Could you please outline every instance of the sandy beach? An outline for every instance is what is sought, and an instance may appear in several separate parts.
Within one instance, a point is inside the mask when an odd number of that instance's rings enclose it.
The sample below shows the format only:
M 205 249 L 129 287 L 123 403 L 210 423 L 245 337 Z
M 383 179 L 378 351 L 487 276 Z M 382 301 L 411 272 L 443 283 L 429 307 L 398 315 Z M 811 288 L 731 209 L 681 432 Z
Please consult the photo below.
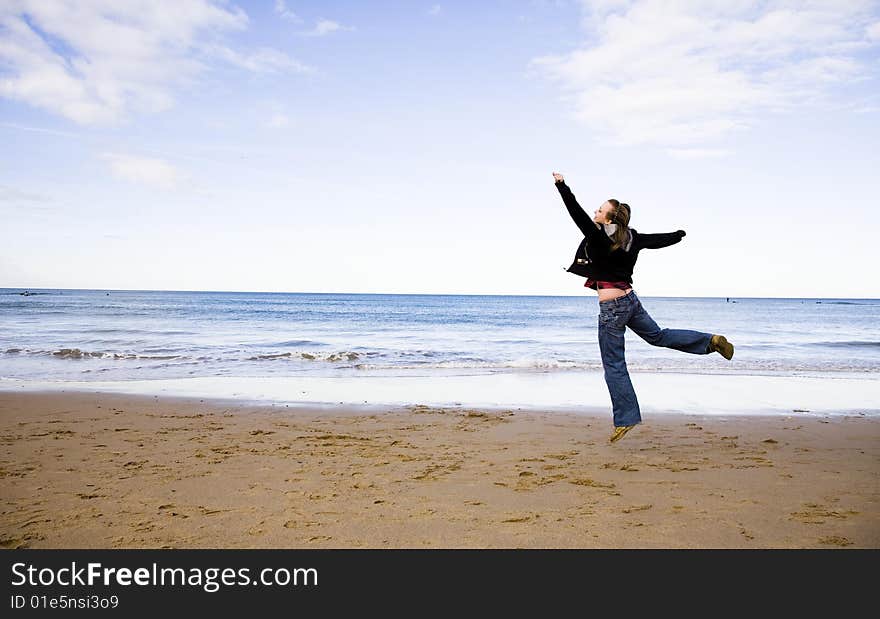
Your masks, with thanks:
M 880 547 L 880 419 L 864 416 L 744 416 L 652 415 L 618 444 L 609 444 L 610 414 L 427 407 L 310 409 L 267 405 L 241 405 L 232 401 L 95 393 L 1 393 L 0 398 L 2 512 L 0 516 L 0 546 L 7 548 L 876 548 Z

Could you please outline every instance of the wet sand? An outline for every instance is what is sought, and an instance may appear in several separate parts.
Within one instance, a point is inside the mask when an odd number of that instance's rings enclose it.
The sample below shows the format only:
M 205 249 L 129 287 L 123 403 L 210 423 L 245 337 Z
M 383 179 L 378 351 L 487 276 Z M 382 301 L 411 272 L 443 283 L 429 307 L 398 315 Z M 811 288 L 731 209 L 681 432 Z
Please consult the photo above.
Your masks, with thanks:
M 861 416 L 740 416 L 650 415 L 619 443 L 609 445 L 610 413 L 585 414 L 515 410 L 495 411 L 419 406 L 383 409 L 315 409 L 243 405 L 228 401 L 94 393 L 0 393 L 0 546 L 9 548 L 880 548 L 880 419 Z

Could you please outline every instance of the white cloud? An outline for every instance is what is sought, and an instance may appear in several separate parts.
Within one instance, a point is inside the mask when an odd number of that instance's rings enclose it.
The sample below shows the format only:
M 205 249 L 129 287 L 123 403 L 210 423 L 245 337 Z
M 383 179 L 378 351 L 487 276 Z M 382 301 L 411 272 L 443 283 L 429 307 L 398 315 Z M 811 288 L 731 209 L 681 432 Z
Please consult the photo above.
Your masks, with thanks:
M 719 158 L 724 157 L 730 154 L 729 151 L 721 149 L 707 149 L 687 148 L 685 149 L 668 149 L 667 151 L 669 155 L 675 158 L 687 160 L 702 159 Z
M 313 73 L 315 69 L 291 58 L 282 52 L 269 48 L 261 48 L 251 53 L 243 54 L 224 46 L 214 46 L 209 49 L 213 54 L 235 66 L 258 73 L 275 73 L 289 71 L 300 73 Z
M 65 131 L 61 131 L 53 129 L 49 129 L 41 127 L 36 127 L 21 125 L 16 123 L 0 122 L 0 127 L 4 127 L 21 131 L 41 133 L 65 137 L 70 137 L 80 139 L 84 137 L 79 134 Z
M 178 185 L 184 179 L 184 175 L 169 163 L 161 159 L 151 158 L 113 153 L 103 153 L 102 158 L 109 162 L 112 173 L 119 178 L 131 182 L 166 189 L 171 189 Z
M 428 14 L 432 16 L 435 16 L 441 13 L 441 6 L 437 4 L 435 4 L 428 10 Z
M 116 122 L 132 112 L 157 112 L 173 105 L 173 88 L 189 81 L 219 57 L 242 68 L 256 71 L 277 70 L 302 70 L 302 65 L 275 50 L 260 50 L 247 54 L 232 51 L 217 42 L 225 33 L 247 28 L 248 18 L 242 10 L 220 0 L 177 0 L 171 5 L 150 0 L 91 0 L 87 2 L 76 0 L 9 0 L 0 4 L 0 96 L 20 100 L 83 124 Z
M 275 5 L 275 9 L 276 13 L 284 19 L 286 19 L 295 23 L 301 23 L 303 20 L 293 12 L 288 9 L 284 0 L 276 0 Z
M 870 1 L 802 0 L 678 0 L 610 0 L 584 2 L 584 25 L 588 35 L 582 47 L 566 54 L 536 58 L 530 65 L 563 85 L 563 98 L 571 107 L 573 116 L 594 129 L 604 138 L 623 144 L 656 144 L 669 147 L 697 145 L 723 137 L 734 130 L 746 128 L 759 113 L 786 109 L 811 101 L 833 96 L 832 84 L 864 78 L 870 69 L 855 54 L 869 46 L 864 34 L 872 21 Z
M 41 194 L 23 191 L 10 186 L 0 185 L 0 202 L 46 202 L 51 200 L 48 196 Z
M 290 126 L 290 121 L 289 117 L 282 113 L 274 113 L 268 120 L 265 125 L 270 128 L 285 128 Z
M 880 21 L 879 21 L 872 24 L 867 28 L 866 32 L 869 38 L 875 41 L 880 39 Z
M 323 36 L 338 31 L 349 31 L 354 30 L 354 28 L 340 25 L 340 24 L 334 21 L 324 19 L 320 19 L 317 23 L 314 29 L 310 31 L 300 32 L 301 35 L 306 36 Z

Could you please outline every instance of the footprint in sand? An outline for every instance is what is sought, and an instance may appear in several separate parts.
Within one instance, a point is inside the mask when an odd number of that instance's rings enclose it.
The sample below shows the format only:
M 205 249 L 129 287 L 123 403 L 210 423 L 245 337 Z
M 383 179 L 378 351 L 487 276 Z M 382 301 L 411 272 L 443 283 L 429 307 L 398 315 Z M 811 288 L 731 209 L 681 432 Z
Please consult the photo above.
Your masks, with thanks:
M 4 537 L 0 539 L 0 548 L 9 549 L 14 549 L 27 548 L 28 544 L 22 539 L 13 537 Z
M 218 509 L 210 509 L 206 507 L 202 506 L 198 506 L 199 511 L 203 515 L 213 515 L 221 513 L 230 510 Z
M 569 479 L 569 483 L 580 485 L 605 489 L 613 489 L 616 487 L 614 483 L 606 483 L 598 482 L 592 479 L 588 478 Z
M 820 504 L 804 504 L 805 509 L 798 512 L 791 512 L 789 520 L 797 520 L 806 524 L 824 524 L 828 518 L 841 519 L 846 519 L 854 515 L 858 515 L 859 512 L 850 510 L 842 511 L 835 511 L 821 505 Z
M 553 454 L 545 454 L 545 457 L 560 460 L 565 460 L 569 459 L 573 456 L 579 455 L 579 451 L 571 451 L 567 452 Z
M 173 517 L 188 518 L 189 516 L 178 511 L 174 504 L 163 504 L 157 508 L 160 512 L 164 512 L 165 514 Z
M 149 521 L 142 521 L 134 524 L 134 531 L 139 532 L 149 532 L 155 529 L 156 525 Z
M 323 535 L 318 535 L 320 536 L 313 536 L 306 541 L 310 542 L 329 541 L 333 538 L 332 537 Z
M 622 471 L 635 472 L 640 470 L 638 468 L 628 464 L 619 465 L 618 463 L 606 463 L 601 467 L 604 469 L 617 469 Z
M 522 523 L 530 521 L 534 518 L 535 520 L 541 516 L 538 513 L 533 515 L 522 515 L 509 518 L 501 521 L 503 523 Z
M 0 547 L 7 549 L 23 549 L 28 548 L 31 546 L 30 542 L 44 540 L 45 536 L 35 532 L 28 532 L 18 537 L 6 537 L 0 538 Z

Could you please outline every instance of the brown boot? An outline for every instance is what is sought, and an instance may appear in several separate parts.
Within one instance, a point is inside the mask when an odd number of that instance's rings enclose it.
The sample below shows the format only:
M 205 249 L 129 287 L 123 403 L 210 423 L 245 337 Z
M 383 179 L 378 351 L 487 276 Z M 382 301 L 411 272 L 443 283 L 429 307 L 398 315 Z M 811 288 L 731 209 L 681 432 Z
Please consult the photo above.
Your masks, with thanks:
M 629 426 L 623 426 L 615 427 L 614 431 L 611 436 L 609 440 L 613 443 L 619 440 L 630 430 L 636 426 L 634 424 Z
M 717 352 L 728 360 L 731 360 L 734 354 L 734 346 L 722 335 L 712 335 L 710 342 L 710 352 Z

